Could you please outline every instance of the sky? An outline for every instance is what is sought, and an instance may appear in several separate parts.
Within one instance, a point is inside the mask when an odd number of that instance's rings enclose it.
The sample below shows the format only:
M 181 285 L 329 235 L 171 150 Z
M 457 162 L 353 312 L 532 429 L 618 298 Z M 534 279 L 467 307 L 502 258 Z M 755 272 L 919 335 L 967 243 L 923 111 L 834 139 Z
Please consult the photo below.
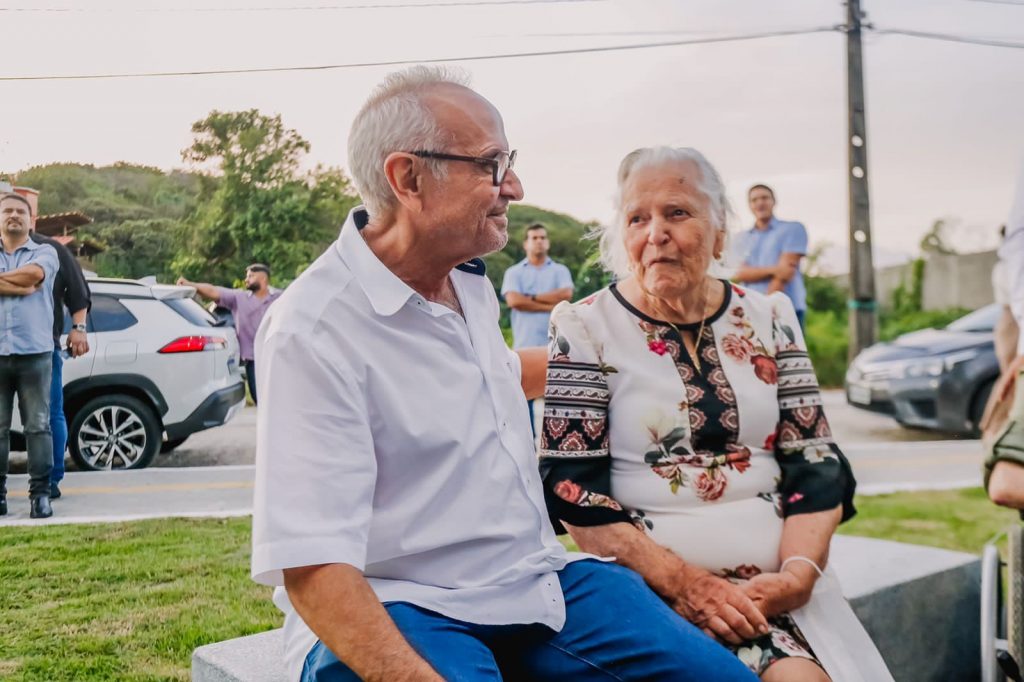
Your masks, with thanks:
M 847 232 L 845 35 L 831 31 L 737 42 L 659 47 L 638 50 L 461 62 L 476 88 L 502 112 L 528 202 L 587 220 L 609 220 L 617 165 L 635 147 L 664 144 L 697 147 L 718 168 L 730 189 L 736 231 L 751 226 L 744 191 L 760 181 L 776 189 L 778 217 L 804 222 L 813 244 L 835 244 L 828 267 L 841 271 Z M 846 19 L 840 0 L 596 0 L 436 6 L 453 0 L 76 0 L 0 0 L 4 52 L 0 77 L 254 68 L 436 59 L 694 39 L 836 26 Z M 945 42 L 867 31 L 864 43 L 868 160 L 875 259 L 882 264 L 916 253 L 920 238 L 937 218 L 953 219 L 955 246 L 963 252 L 992 248 L 1009 211 L 1013 181 L 1024 151 L 1024 49 Z M 190 144 L 190 125 L 211 111 L 256 108 L 277 115 L 312 143 L 307 163 L 346 167 L 348 126 L 369 92 L 394 66 L 315 71 L 135 79 L 0 81 L 0 173 L 58 161 L 102 165 L 124 161 L 166 168 L 187 168 L 180 151 Z M 863 0 L 867 18 L 877 29 L 905 29 L 1024 43 L 1024 0 Z

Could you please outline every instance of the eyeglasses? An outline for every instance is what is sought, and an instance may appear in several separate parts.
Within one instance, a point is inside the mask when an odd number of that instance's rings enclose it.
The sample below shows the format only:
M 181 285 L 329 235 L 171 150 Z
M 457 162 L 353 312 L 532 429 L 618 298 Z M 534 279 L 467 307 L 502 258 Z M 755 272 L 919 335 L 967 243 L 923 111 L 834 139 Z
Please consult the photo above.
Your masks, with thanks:
M 508 171 L 513 168 L 517 157 L 517 151 L 513 150 L 509 152 L 501 151 L 494 157 L 477 157 L 426 151 L 415 151 L 410 153 L 421 158 L 427 158 L 470 162 L 491 168 L 493 186 L 501 186 Z

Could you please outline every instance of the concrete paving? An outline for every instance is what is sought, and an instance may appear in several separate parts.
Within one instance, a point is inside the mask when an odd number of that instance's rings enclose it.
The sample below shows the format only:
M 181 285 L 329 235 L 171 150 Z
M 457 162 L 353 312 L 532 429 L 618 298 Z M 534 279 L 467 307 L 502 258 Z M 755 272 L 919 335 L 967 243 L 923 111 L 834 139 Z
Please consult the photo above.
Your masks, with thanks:
M 28 518 L 27 477 L 24 473 L 11 474 L 8 481 L 10 514 L 0 518 L 0 525 L 27 525 L 45 523 L 80 523 L 177 516 L 237 516 L 251 513 L 254 470 L 256 410 L 248 407 L 227 425 L 194 435 L 172 454 L 159 456 L 153 467 L 141 471 L 81 473 L 70 469 L 61 487 L 65 497 L 54 501 L 55 517 L 44 521 Z M 825 392 L 826 409 L 838 442 L 851 461 L 862 493 L 875 494 L 905 490 L 949 489 L 980 485 L 981 450 L 978 440 L 950 440 L 948 435 L 903 429 L 891 419 L 847 406 L 840 391 Z M 12 471 L 24 470 L 24 453 L 14 453 Z

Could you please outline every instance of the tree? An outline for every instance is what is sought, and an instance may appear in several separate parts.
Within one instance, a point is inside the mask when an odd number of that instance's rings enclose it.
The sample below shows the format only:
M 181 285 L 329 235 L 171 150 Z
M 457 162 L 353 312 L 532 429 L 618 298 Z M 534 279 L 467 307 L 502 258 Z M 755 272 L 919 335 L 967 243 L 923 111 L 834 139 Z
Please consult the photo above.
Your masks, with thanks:
M 347 213 L 358 201 L 347 177 L 339 169 L 319 167 L 310 172 L 301 171 L 301 160 L 311 146 L 297 132 L 285 127 L 280 116 L 266 116 L 255 110 L 236 112 L 213 112 L 193 125 L 194 143 L 182 153 L 185 160 L 199 167 L 216 182 L 210 182 L 197 210 L 189 221 L 183 246 L 171 267 L 190 279 L 229 282 L 237 280 L 251 262 L 264 262 L 271 267 L 277 285 L 291 281 L 333 241 Z

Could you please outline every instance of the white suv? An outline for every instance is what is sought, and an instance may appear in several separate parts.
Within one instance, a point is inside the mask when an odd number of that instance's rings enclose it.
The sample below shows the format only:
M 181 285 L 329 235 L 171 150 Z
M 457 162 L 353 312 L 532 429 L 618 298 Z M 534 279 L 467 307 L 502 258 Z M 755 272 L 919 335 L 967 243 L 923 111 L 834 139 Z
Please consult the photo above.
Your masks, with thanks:
M 182 443 L 190 434 L 226 423 L 245 403 L 245 390 L 235 329 L 222 325 L 191 297 L 196 293 L 192 287 L 143 283 L 139 281 L 97 278 L 88 280 L 93 301 L 87 322 L 90 352 L 82 357 L 64 360 L 63 373 L 65 407 L 69 430 L 68 444 L 72 458 L 81 470 L 139 469 L 147 466 L 158 452 L 168 452 Z M 12 431 L 21 430 L 17 409 Z M 65 318 L 65 335 L 70 327 L 70 318 Z

